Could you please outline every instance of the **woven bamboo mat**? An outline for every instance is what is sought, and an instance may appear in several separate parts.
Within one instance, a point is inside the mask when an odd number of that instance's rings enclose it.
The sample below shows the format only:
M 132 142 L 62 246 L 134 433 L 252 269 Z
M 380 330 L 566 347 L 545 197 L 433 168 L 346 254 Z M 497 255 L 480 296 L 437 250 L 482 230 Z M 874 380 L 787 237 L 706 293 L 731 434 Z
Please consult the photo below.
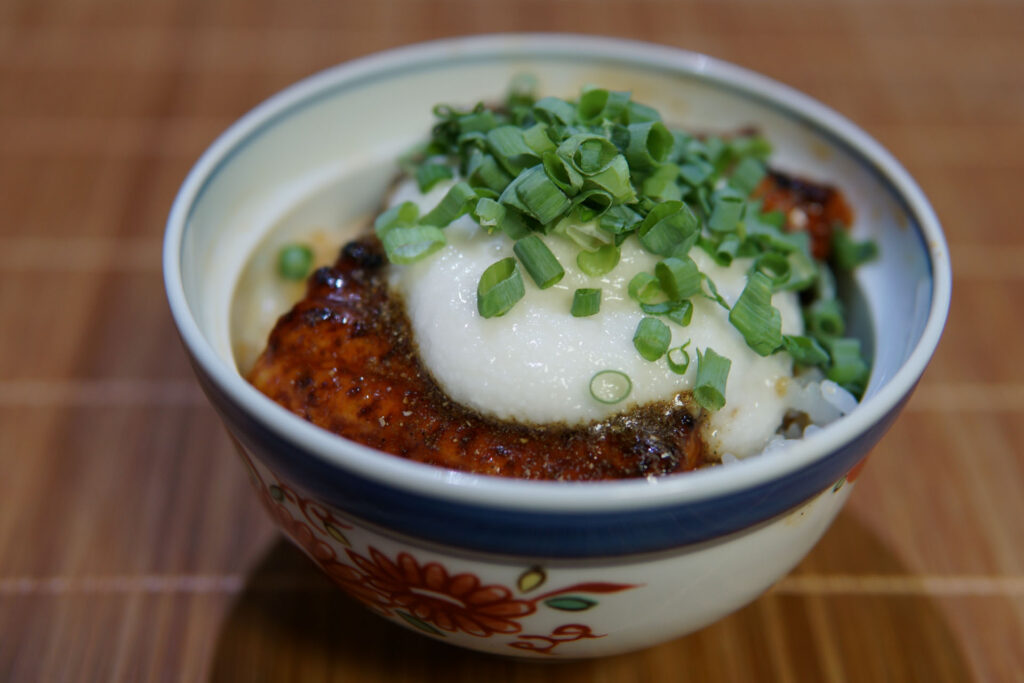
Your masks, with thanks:
M 1024 172 L 1024 4 L 1011 2 L 841 2 L 518 0 L 380 0 L 369 2 L 6 0 L 0 4 L 0 680 L 535 681 L 1022 681 L 1024 676 L 1024 368 L 1018 357 L 1024 335 L 1024 252 L 1019 206 Z M 576 31 L 644 39 L 706 52 L 763 72 L 817 97 L 861 124 L 899 157 L 931 197 L 952 245 L 956 286 L 949 326 L 934 362 L 908 409 L 875 453 L 840 518 L 800 567 L 754 604 L 698 633 L 642 652 L 598 661 L 545 666 L 486 657 L 441 646 L 372 618 L 329 585 L 265 520 L 215 416 L 195 387 L 163 301 L 158 245 L 172 196 L 192 163 L 222 128 L 272 92 L 317 69 L 380 49 L 440 36 L 512 30 Z

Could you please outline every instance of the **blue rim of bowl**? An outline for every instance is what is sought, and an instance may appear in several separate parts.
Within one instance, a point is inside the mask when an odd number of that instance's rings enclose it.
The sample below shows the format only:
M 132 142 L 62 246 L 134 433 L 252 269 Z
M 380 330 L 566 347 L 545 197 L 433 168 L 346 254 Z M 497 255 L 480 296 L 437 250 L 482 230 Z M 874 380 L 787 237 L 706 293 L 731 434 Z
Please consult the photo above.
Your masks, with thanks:
M 851 447 L 863 434 L 889 422 L 915 386 L 936 347 L 948 312 L 952 282 L 948 251 L 937 217 L 919 187 L 899 163 L 877 142 L 844 117 L 796 90 L 743 68 L 703 55 L 663 46 L 618 39 L 559 34 L 502 34 L 435 41 L 391 50 L 329 68 L 279 92 L 238 120 L 208 148 L 187 176 L 171 208 L 164 244 L 164 274 L 168 299 L 178 330 L 196 365 L 219 395 L 235 405 L 268 433 L 310 455 L 322 471 L 339 470 L 384 488 L 451 504 L 523 514 L 555 514 L 622 513 L 688 505 L 709 506 L 715 499 L 778 486 L 787 478 L 802 479 L 801 472 L 821 465 L 828 455 Z M 540 55 L 575 61 L 600 61 L 684 74 L 738 92 L 799 120 L 851 150 L 889 186 L 915 222 L 930 263 L 932 278 L 931 307 L 922 335 L 903 366 L 851 415 L 789 448 L 785 458 L 752 458 L 726 468 L 713 468 L 662 479 L 579 483 L 515 480 L 456 472 L 404 460 L 334 436 L 289 413 L 246 383 L 232 366 L 222 361 L 201 332 L 189 309 L 181 279 L 181 253 L 190 214 L 209 178 L 265 126 L 345 84 L 394 72 L 458 59 L 526 59 Z

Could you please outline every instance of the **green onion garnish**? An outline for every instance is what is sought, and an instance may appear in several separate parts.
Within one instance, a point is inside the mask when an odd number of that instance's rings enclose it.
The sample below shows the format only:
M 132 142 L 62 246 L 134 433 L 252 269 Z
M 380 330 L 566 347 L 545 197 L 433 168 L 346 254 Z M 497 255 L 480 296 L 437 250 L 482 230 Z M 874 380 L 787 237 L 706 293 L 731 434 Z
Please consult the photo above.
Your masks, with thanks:
M 693 391 L 693 395 L 698 404 L 707 410 L 716 411 L 721 409 L 726 403 L 724 394 L 731 363 L 729 359 L 719 355 L 708 346 L 702 354 L 698 349 L 697 354 L 697 374 Z
M 468 179 L 471 186 L 476 187 L 484 187 L 500 193 L 508 186 L 512 178 L 501 166 L 492 155 L 482 155 L 476 166 L 470 169 Z
M 590 380 L 590 393 L 595 400 L 605 404 L 614 404 L 622 401 L 628 396 L 632 388 L 631 380 L 625 373 L 615 370 L 602 370 L 595 374 Z
M 503 169 L 514 177 L 518 175 L 521 171 L 538 163 L 540 158 L 526 143 L 523 130 L 516 126 L 506 125 L 487 131 L 486 138 L 489 148 Z
M 505 217 L 506 211 L 505 207 L 497 201 L 486 197 L 478 199 L 475 207 L 472 211 L 473 218 L 477 221 L 480 226 L 484 228 L 490 233 L 500 228 L 501 224 Z
M 804 310 L 805 326 L 812 336 L 820 340 L 841 337 L 845 332 L 845 325 L 841 303 L 837 299 L 817 300 Z
M 521 173 L 503 192 L 499 201 L 521 210 L 542 224 L 546 224 L 561 216 L 570 208 L 571 204 L 566 194 L 560 190 L 557 184 L 545 173 L 543 165 L 539 164 Z
M 545 97 L 534 103 L 533 108 L 534 114 L 538 121 L 549 124 L 556 124 L 567 125 L 573 123 L 576 115 L 576 111 L 572 104 L 559 98 L 553 97 Z
M 800 366 L 819 366 L 854 393 L 863 392 L 868 370 L 856 340 L 848 339 L 831 268 L 812 259 L 809 233 L 787 230 L 782 212 L 764 212 L 762 200 L 750 197 L 767 173 L 768 142 L 756 135 L 699 137 L 666 127 L 656 109 L 631 101 L 630 93 L 596 89 L 584 90 L 575 102 L 552 97 L 536 100 L 533 84 L 512 87 L 503 107 L 489 108 L 481 102 L 469 110 L 438 104 L 432 138 L 401 159 L 400 164 L 425 194 L 439 182 L 457 180 L 434 209 L 423 216 L 411 201 L 391 208 L 376 218 L 375 229 L 393 263 L 411 263 L 444 245 L 443 228 L 467 212 L 487 234 L 503 233 L 515 242 L 516 259 L 506 258 L 487 268 L 478 285 L 478 308 L 484 317 L 504 315 L 525 293 L 520 263 L 542 290 L 564 278 L 563 269 L 542 236 L 568 239 L 581 249 L 576 258 L 580 271 L 591 277 L 603 277 L 619 264 L 622 242 L 634 236 L 647 251 L 661 256 L 652 273 L 638 273 L 629 281 L 629 292 L 646 316 L 635 330 L 634 345 L 650 361 L 665 355 L 671 371 L 683 373 L 690 364 L 686 345 L 670 350 L 671 332 L 663 317 L 685 327 L 692 322 L 695 295 L 705 296 L 729 311 L 729 320 L 754 351 L 762 355 L 786 350 Z M 743 292 L 732 308 L 705 273 L 701 273 L 688 252 L 697 244 L 722 268 L 741 258 L 753 260 Z M 698 355 L 697 402 L 709 411 L 721 408 L 730 361 L 707 349 Z M 843 226 L 835 226 L 830 262 L 834 268 L 847 270 L 877 256 L 875 243 L 854 241 Z M 781 314 L 770 302 L 776 291 L 802 292 L 806 335 L 781 335 Z M 576 317 L 595 315 L 600 309 L 602 290 L 584 287 L 575 290 L 571 312 Z
M 853 240 L 844 227 L 838 224 L 833 233 L 832 250 L 832 255 L 836 266 L 844 270 L 852 270 L 861 265 L 876 258 L 878 254 L 878 248 L 876 243 L 869 240 L 860 242 Z
M 453 172 L 450 166 L 445 164 L 433 163 L 426 163 L 419 166 L 416 171 L 416 179 L 420 192 L 426 194 L 436 183 L 453 177 Z
M 382 236 L 381 240 L 390 261 L 399 264 L 408 264 L 419 260 L 438 250 L 446 244 L 446 240 L 440 228 L 432 225 L 418 225 L 409 227 L 394 227 L 390 229 Z
M 581 95 L 577 107 L 577 115 L 580 122 L 587 124 L 596 124 L 606 120 L 614 120 L 620 117 L 627 107 L 630 95 L 626 92 L 609 91 L 605 89 L 594 88 L 586 91 Z
M 540 289 L 545 289 L 559 282 L 565 274 L 563 268 L 550 250 L 536 234 L 531 234 L 515 242 L 514 252 L 521 262 L 533 280 Z
M 686 348 L 690 343 L 690 339 L 682 345 L 671 349 L 666 353 L 666 361 L 671 371 L 676 374 L 682 375 L 687 372 L 690 362 L 690 358 Z
M 507 313 L 525 294 L 524 284 L 514 259 L 510 257 L 501 260 L 488 267 L 482 275 L 478 284 L 477 295 L 478 311 L 483 318 L 499 317 Z
M 676 181 L 679 175 L 679 167 L 671 163 L 664 163 L 656 169 L 643 181 L 642 192 L 644 196 L 659 201 L 678 201 L 682 199 L 683 191 Z
M 665 162 L 674 145 L 674 137 L 661 121 L 653 121 L 628 125 L 629 143 L 626 153 L 627 160 L 632 168 L 643 169 L 659 165 Z
M 728 303 L 718 291 L 716 286 L 707 274 L 701 273 L 702 285 L 702 295 L 707 298 L 716 302 L 726 310 L 730 310 L 731 308 Z
M 594 315 L 599 312 L 602 292 L 600 288 L 580 288 L 575 290 L 570 314 L 574 317 L 586 317 Z
M 807 366 L 813 366 L 824 365 L 829 362 L 829 355 L 826 351 L 814 338 L 800 335 L 783 335 L 782 341 L 784 349 L 790 354 L 796 363 Z
M 679 302 L 701 292 L 701 275 L 695 262 L 687 256 L 681 257 L 670 257 L 657 263 L 655 267 L 655 273 L 663 290 L 671 300 Z
M 452 186 L 435 208 L 423 216 L 420 222 L 425 225 L 444 227 L 448 225 L 454 220 L 468 211 L 476 203 L 477 195 L 469 184 L 465 182 L 459 182 Z
M 770 251 L 762 254 L 756 258 L 753 264 L 753 269 L 769 278 L 773 289 L 778 289 L 790 280 L 790 261 L 787 256 L 778 252 Z
M 688 299 L 683 301 L 666 313 L 666 317 L 677 324 L 684 327 L 689 325 L 691 321 L 693 312 L 693 306 L 691 301 Z
M 654 303 L 656 299 L 661 297 L 663 293 L 657 278 L 652 274 L 645 272 L 640 272 L 635 275 L 628 284 L 628 292 L 630 297 L 641 304 L 647 304 Z
M 781 313 L 771 304 L 772 282 L 768 277 L 759 271 L 755 271 L 749 274 L 746 286 L 730 312 L 729 319 L 735 328 L 740 331 L 750 348 L 763 357 L 772 353 L 782 345 L 781 322 Z
M 576 195 L 583 186 L 583 176 L 566 158 L 550 151 L 543 154 L 543 166 L 546 174 L 563 192 L 570 196 Z
M 308 275 L 312 267 L 314 255 L 312 251 L 308 246 L 301 244 L 287 244 L 281 248 L 278 253 L 277 266 L 278 272 L 281 277 L 288 280 L 301 281 Z
M 376 218 L 374 222 L 374 228 L 377 236 L 382 238 L 386 232 L 395 227 L 410 227 L 416 225 L 419 218 L 419 209 L 417 205 L 409 200 L 400 204 L 394 206 L 385 211 Z
M 609 244 L 592 251 L 581 251 L 577 256 L 577 264 L 581 271 L 590 276 L 595 277 L 602 276 L 612 271 L 620 260 L 620 248 L 613 244 Z
M 729 179 L 729 185 L 745 196 L 751 194 L 766 174 L 766 168 L 762 162 L 752 157 L 746 157 L 738 163 Z
M 713 199 L 713 210 L 708 222 L 709 229 L 714 232 L 730 232 L 735 230 L 743 213 L 745 205 L 744 198 L 735 194 L 723 193 Z
M 685 203 L 676 201 L 668 201 L 656 205 L 642 221 L 637 229 L 637 234 L 644 247 L 650 252 L 665 256 L 671 256 L 675 249 L 698 230 L 699 224 L 697 217 Z
M 656 361 L 666 353 L 671 341 L 671 332 L 665 324 L 656 318 L 644 317 L 638 325 L 633 337 L 633 344 L 642 357 L 649 361 Z
M 829 379 L 839 384 L 858 397 L 862 396 L 871 369 L 862 357 L 859 340 L 851 338 L 830 339 L 827 344 L 831 357 L 831 363 L 826 373 Z

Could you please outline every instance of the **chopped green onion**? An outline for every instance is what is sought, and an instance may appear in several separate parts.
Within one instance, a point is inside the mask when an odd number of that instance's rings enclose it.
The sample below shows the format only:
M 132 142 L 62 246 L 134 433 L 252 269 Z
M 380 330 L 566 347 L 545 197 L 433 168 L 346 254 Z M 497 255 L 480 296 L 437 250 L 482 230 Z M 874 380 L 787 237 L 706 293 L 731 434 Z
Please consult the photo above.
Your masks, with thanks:
M 574 317 L 586 317 L 591 316 L 599 312 L 600 307 L 602 290 L 598 288 L 580 288 L 575 290 L 570 314 Z
M 829 360 L 829 355 L 826 351 L 814 338 L 800 335 L 782 335 L 783 347 L 792 357 L 797 364 L 808 366 L 825 365 Z
M 312 249 L 306 245 L 293 243 L 283 246 L 278 253 L 277 268 L 279 275 L 286 280 L 302 281 L 308 275 L 312 267 L 314 257 Z
M 718 244 L 711 255 L 714 260 L 720 265 L 727 267 L 731 264 L 734 258 L 738 255 L 743 243 L 737 235 L 733 234 L 727 234 Z
M 640 224 L 636 232 L 644 247 L 650 252 L 665 256 L 672 255 L 676 247 L 698 231 L 698 220 L 696 216 L 685 203 L 676 201 L 658 203 Z
M 836 299 L 829 299 L 816 301 L 804 310 L 804 318 L 806 326 L 811 335 L 820 340 L 842 337 L 845 331 L 845 325 L 841 303 Z
M 622 401 L 628 396 L 632 388 L 631 380 L 625 373 L 615 370 L 602 370 L 592 377 L 590 383 L 590 393 L 595 400 L 605 404 L 614 404 Z
M 641 303 L 640 307 L 645 313 L 655 315 L 664 315 L 681 326 L 688 326 L 692 318 L 693 306 L 691 301 L 688 299 L 683 301 L 664 301 L 656 303 Z
M 500 193 L 508 186 L 512 178 L 498 163 L 492 155 L 483 155 L 478 165 L 469 172 L 468 181 L 472 187 L 486 187 Z
M 709 229 L 713 232 L 732 232 L 736 229 L 746 204 L 742 198 L 732 194 L 723 193 L 717 195 L 713 202 L 713 209 L 708 222 Z
M 746 157 L 739 162 L 733 171 L 728 184 L 745 196 L 750 195 L 762 180 L 766 173 L 766 168 L 762 162 L 752 157 Z
M 666 317 L 677 324 L 684 327 L 688 326 L 691 322 L 693 311 L 693 303 L 688 299 L 683 301 L 677 306 L 673 308 L 666 313 Z
M 504 205 L 505 209 L 504 215 L 499 221 L 499 226 L 503 233 L 513 240 L 518 240 L 530 234 L 532 230 L 530 220 L 519 211 Z
M 658 201 L 678 201 L 682 199 L 682 189 L 676 181 L 679 174 L 679 167 L 671 163 L 664 163 L 642 182 L 642 191 L 645 196 Z
M 635 201 L 636 197 L 634 189 L 630 181 L 630 171 L 627 160 L 621 154 L 613 158 L 609 166 L 600 172 L 585 178 L 583 189 L 589 189 L 594 188 L 606 191 L 618 203 L 629 203 Z
M 831 339 L 827 343 L 831 356 L 831 363 L 826 373 L 829 379 L 839 384 L 858 397 L 862 396 L 871 369 L 861 355 L 860 342 L 854 338 Z
M 545 289 L 559 282 L 565 274 L 564 270 L 550 250 L 536 234 L 531 234 L 515 242 L 513 250 L 533 280 L 539 288 Z
M 853 240 L 845 228 L 840 225 L 833 231 L 832 252 L 835 265 L 844 270 L 852 270 L 861 265 L 876 258 L 878 254 L 878 248 L 876 243 L 870 240 L 860 242 Z
M 732 147 L 735 153 L 741 157 L 752 157 L 763 160 L 767 158 L 771 153 L 772 147 L 769 141 L 760 135 L 755 134 L 732 139 Z
M 576 108 L 570 103 L 557 97 L 545 97 L 533 104 L 534 115 L 537 120 L 550 125 L 558 123 L 564 125 L 570 125 L 575 121 L 576 115 Z
M 422 217 L 421 224 L 439 227 L 444 227 L 448 225 L 454 220 L 468 211 L 471 206 L 475 206 L 477 195 L 471 186 L 465 182 L 459 182 L 452 186 L 434 209 Z
M 725 395 L 726 386 L 731 363 L 729 359 L 719 355 L 712 348 L 707 347 L 703 354 L 698 349 L 697 354 L 697 372 L 693 394 L 694 398 L 704 409 L 712 411 L 720 410 L 726 404 Z
M 487 133 L 487 141 L 490 149 L 497 160 L 507 172 L 513 176 L 517 176 L 521 171 L 538 163 L 540 158 L 526 143 L 522 129 L 512 125 L 498 126 Z
M 538 164 L 520 174 L 506 189 L 499 200 L 520 209 L 543 225 L 549 223 L 564 214 L 571 206 L 570 200 L 546 174 L 542 165 Z
M 662 321 L 652 317 L 644 317 L 638 325 L 633 337 L 633 344 L 642 357 L 649 361 L 656 361 L 666 353 L 671 341 L 671 331 Z
M 679 170 L 680 177 L 687 183 L 693 187 L 697 187 L 702 185 L 710 179 L 714 172 L 714 167 L 709 163 L 700 159 L 694 159 L 681 166 Z
M 467 114 L 458 118 L 458 125 L 461 137 L 471 133 L 485 133 L 493 128 L 497 127 L 498 123 L 494 113 L 485 109 Z
M 570 196 L 577 195 L 583 184 L 583 176 L 573 167 L 569 161 L 555 153 L 550 151 L 543 154 L 543 163 L 544 169 L 549 178 L 564 192 Z
M 674 137 L 660 120 L 641 123 L 635 123 L 628 126 L 629 138 L 629 144 L 626 150 L 626 157 L 631 167 L 635 169 L 644 169 L 659 165 L 665 162 L 674 145 Z
M 799 250 L 791 252 L 787 256 L 789 271 L 789 277 L 785 282 L 775 288 L 781 290 L 801 291 L 813 285 L 818 277 L 818 270 L 815 262 L 806 252 Z
M 619 151 L 611 141 L 599 135 L 587 133 L 582 133 L 571 136 L 561 143 L 557 150 L 558 155 L 565 159 L 580 173 L 585 176 L 591 176 L 599 173 L 609 168 L 614 160 L 619 156 Z
M 477 295 L 478 311 L 483 318 L 490 318 L 505 315 L 525 294 L 524 284 L 514 258 L 508 257 L 497 262 L 488 267 L 483 273 L 478 284 Z
M 730 310 L 731 308 L 728 303 L 718 291 L 716 286 L 707 274 L 701 273 L 702 284 L 707 286 L 707 291 L 704 291 L 703 286 L 702 287 L 702 295 L 711 300 L 715 301 L 726 310 Z
M 381 239 L 390 262 L 400 264 L 408 264 L 420 260 L 444 246 L 446 242 L 442 229 L 432 225 L 417 225 L 406 227 L 394 227 L 387 231 Z
M 613 244 L 608 244 L 593 251 L 581 251 L 577 256 L 577 265 L 584 274 L 594 277 L 605 275 L 613 270 L 620 260 L 620 248 Z
M 506 211 L 505 206 L 492 199 L 486 197 L 478 199 L 472 214 L 475 220 L 490 233 L 499 228 L 505 217 Z
M 630 100 L 627 106 L 627 123 L 633 124 L 636 123 L 642 123 L 648 121 L 661 121 L 660 113 L 655 109 L 649 106 Z
M 416 171 L 416 178 L 419 189 L 421 193 L 427 193 L 436 183 L 453 177 L 453 172 L 451 168 L 444 164 L 430 163 L 426 163 L 419 166 Z
M 386 232 L 396 227 L 410 227 L 416 225 L 419 218 L 419 207 L 414 203 L 409 200 L 388 209 L 377 217 L 374 222 L 374 228 L 378 237 L 382 238 Z
M 769 278 L 773 289 L 778 289 L 790 280 L 790 262 L 786 255 L 776 252 L 765 252 L 756 258 L 752 266 L 753 270 L 762 274 Z
M 598 224 L 599 228 L 614 235 L 621 235 L 627 233 L 643 220 L 642 216 L 628 207 L 620 205 L 614 205 L 600 217 Z
M 666 361 L 671 371 L 676 374 L 682 375 L 687 372 L 690 362 L 690 358 L 686 348 L 692 341 L 688 340 L 683 345 L 670 349 L 666 355 Z
M 652 274 L 645 272 L 638 272 L 631 280 L 628 285 L 628 292 L 630 297 L 642 304 L 649 304 L 664 295 L 657 278 Z
M 604 120 L 616 120 L 623 114 L 629 101 L 630 96 L 628 92 L 618 92 L 595 88 L 582 93 L 577 105 L 577 115 L 580 121 L 585 124 L 597 124 Z
M 583 220 L 584 215 L 593 213 L 588 207 L 577 207 L 556 223 L 551 232 L 568 238 L 581 248 L 587 251 L 594 251 L 604 246 L 613 244 L 614 237 L 599 229 L 595 222 Z
M 748 346 L 761 356 L 766 356 L 772 353 L 782 345 L 781 316 L 780 311 L 771 304 L 772 288 L 771 280 L 761 272 L 755 271 L 749 274 L 746 286 L 730 312 L 729 319 L 732 324 L 743 336 Z
M 657 263 L 655 267 L 655 273 L 663 290 L 672 301 L 681 301 L 701 292 L 701 274 L 695 262 L 687 256 L 681 257 L 670 257 Z
M 549 151 L 554 151 L 556 146 L 552 141 L 547 132 L 548 126 L 542 123 L 538 123 L 524 131 L 524 141 L 531 150 L 538 155 L 542 155 Z

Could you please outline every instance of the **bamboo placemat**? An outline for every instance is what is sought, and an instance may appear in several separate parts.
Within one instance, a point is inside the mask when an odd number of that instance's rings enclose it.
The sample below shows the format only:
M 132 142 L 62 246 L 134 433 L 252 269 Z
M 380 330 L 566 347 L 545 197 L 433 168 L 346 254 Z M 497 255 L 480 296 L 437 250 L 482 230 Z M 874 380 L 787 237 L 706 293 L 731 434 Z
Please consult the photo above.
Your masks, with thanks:
M 13 681 L 93 680 L 516 681 L 1024 681 L 1024 364 L 1017 360 L 1024 331 L 1024 247 L 1018 210 L 1024 171 L 1024 4 L 1009 2 L 841 2 L 518 0 L 381 0 L 370 2 L 7 0 L 0 7 L 0 677 Z M 875 453 L 838 521 L 799 568 L 751 606 L 696 634 L 648 650 L 609 659 L 550 666 L 486 657 L 442 646 L 372 618 L 330 586 L 265 520 L 217 420 L 194 385 L 163 300 L 158 246 L 171 199 L 192 162 L 227 124 L 276 90 L 320 68 L 384 48 L 448 35 L 519 30 L 573 31 L 637 38 L 698 50 L 756 69 L 817 97 L 866 128 L 901 159 L 933 201 L 952 245 L 956 286 L 946 338 L 913 401 Z

